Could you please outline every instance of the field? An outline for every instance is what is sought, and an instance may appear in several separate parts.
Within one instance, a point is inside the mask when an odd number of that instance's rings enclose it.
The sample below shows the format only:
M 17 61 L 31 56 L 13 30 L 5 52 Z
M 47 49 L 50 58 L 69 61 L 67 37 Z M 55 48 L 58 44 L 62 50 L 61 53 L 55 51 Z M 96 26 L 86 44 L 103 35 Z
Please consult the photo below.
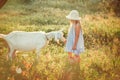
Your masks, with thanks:
M 16 57 L 12 60 L 14 61 L 6 60 L 6 57 L 8 50 L 6 42 L 2 39 L 0 39 L 0 80 L 120 80 L 120 17 L 115 16 L 114 12 L 110 11 L 112 12 L 107 13 L 107 11 L 103 11 L 103 9 L 99 9 L 102 5 L 97 6 L 97 1 L 101 1 L 99 0 L 89 0 L 87 1 L 92 1 L 90 5 L 90 2 L 83 2 L 86 0 L 31 0 L 8 0 L 8 1 L 4 7 L 0 9 L 0 33 L 3 34 L 7 34 L 11 32 L 12 31 L 43 31 L 48 32 L 63 29 L 64 31 L 64 36 L 67 37 L 67 33 L 69 26 L 69 22 L 65 17 L 72 9 L 76 9 L 80 12 L 80 16 L 82 17 L 81 23 L 84 34 L 85 44 L 85 52 L 80 54 L 81 59 L 79 64 L 70 64 L 68 60 L 68 56 L 66 52 L 64 50 L 64 46 L 65 46 L 62 41 L 59 45 L 54 41 L 54 40 L 49 43 L 46 47 L 41 50 L 40 54 L 40 60 L 37 62 L 35 62 L 35 55 L 36 57 L 35 51 L 25 52 L 20 52 L 22 51 L 17 52 Z M 16 69 L 19 69 L 20 67 L 22 70 L 22 72 L 17 74 Z

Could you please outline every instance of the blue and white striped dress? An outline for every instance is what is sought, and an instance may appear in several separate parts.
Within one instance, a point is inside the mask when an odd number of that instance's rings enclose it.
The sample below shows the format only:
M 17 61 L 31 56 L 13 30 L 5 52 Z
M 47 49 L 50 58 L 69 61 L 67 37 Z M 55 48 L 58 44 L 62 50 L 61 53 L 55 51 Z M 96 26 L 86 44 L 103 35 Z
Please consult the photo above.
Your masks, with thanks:
M 76 50 L 72 50 L 73 44 L 74 46 L 75 34 L 75 25 L 73 25 L 75 24 L 71 25 L 69 31 L 68 30 L 68 35 L 66 44 L 65 49 L 66 52 L 71 52 L 78 55 L 82 52 L 84 51 L 84 40 L 82 30 L 80 28 L 79 38 L 77 44 Z

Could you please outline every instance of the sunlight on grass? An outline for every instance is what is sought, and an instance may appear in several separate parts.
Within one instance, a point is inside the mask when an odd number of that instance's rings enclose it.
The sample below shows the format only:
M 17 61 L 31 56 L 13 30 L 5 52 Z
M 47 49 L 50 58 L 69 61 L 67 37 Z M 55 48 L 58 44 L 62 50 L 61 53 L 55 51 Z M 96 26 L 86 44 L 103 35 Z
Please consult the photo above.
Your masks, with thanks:
M 15 1 L 9 1 L 0 11 L 0 34 L 7 34 L 11 32 L 12 31 L 43 31 L 48 32 L 63 29 L 64 31 L 64 36 L 66 37 L 69 26 L 69 22 L 68 22 L 65 17 L 67 13 L 68 14 L 71 9 L 78 9 L 82 18 L 81 23 L 83 31 L 85 42 L 85 52 L 81 54 L 80 53 L 81 60 L 79 64 L 73 63 L 74 64 L 69 63 L 67 54 L 64 50 L 64 45 L 61 41 L 59 45 L 57 43 L 52 40 L 47 46 L 40 51 L 40 57 L 38 61 L 36 61 L 36 55 L 35 51 L 25 52 L 20 51 L 16 53 L 16 57 L 11 61 L 6 59 L 6 54 L 7 56 L 8 50 L 7 45 L 3 39 L 0 39 L 0 80 L 119 80 L 120 78 L 120 59 L 119 55 L 120 51 L 119 49 L 120 45 L 120 20 L 118 17 L 112 16 L 110 14 L 105 14 L 101 12 L 95 13 L 96 9 L 98 9 L 97 7 L 94 9 L 88 7 L 91 3 L 85 3 L 85 0 L 81 0 L 80 1 L 80 3 L 75 2 L 80 0 L 77 0 L 52 0 L 54 1 L 46 0 L 45 1 L 39 0 L 40 1 L 34 0 L 26 0 L 31 2 L 28 5 L 26 2 L 24 3 L 19 0 L 17 1 L 13 2 Z M 97 1 L 95 2 L 92 0 L 93 1 L 92 3 L 97 3 Z

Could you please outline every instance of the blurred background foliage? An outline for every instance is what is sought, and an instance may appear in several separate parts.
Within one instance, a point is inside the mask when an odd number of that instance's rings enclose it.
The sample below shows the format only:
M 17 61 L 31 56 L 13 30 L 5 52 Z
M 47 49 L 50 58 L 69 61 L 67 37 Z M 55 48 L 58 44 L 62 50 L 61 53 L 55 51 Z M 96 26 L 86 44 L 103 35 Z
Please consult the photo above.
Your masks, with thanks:
M 15 3 L 28 5 L 26 4 L 32 4 L 37 3 L 39 6 L 40 2 L 42 5 L 42 2 L 45 2 L 49 4 L 52 2 L 52 4 L 53 2 L 55 6 L 56 4 L 56 7 L 61 5 L 62 6 L 64 7 L 65 5 L 64 6 L 60 3 L 63 2 L 68 4 L 72 4 L 70 5 L 75 4 L 76 6 L 74 7 L 90 8 L 87 10 L 98 11 L 99 10 L 105 12 L 109 12 L 113 11 L 116 15 L 116 16 L 120 16 L 120 0 L 51 0 L 53 1 L 46 0 L 42 1 L 44 0 L 1 0 L 0 4 L 1 3 L 0 7 L 1 6 L 2 7 L 5 3 L 9 1 L 10 2 Z M 49 1 L 50 3 L 48 3 Z

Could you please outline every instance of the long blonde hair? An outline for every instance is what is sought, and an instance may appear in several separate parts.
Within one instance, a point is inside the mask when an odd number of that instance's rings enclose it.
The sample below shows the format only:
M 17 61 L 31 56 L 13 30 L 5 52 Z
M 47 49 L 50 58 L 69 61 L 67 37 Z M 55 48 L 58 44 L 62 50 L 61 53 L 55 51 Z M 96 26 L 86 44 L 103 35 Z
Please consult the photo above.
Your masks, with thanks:
M 79 24 L 81 28 L 81 21 L 79 20 L 71 20 L 70 23 L 71 26 L 74 22 L 76 25 Z

